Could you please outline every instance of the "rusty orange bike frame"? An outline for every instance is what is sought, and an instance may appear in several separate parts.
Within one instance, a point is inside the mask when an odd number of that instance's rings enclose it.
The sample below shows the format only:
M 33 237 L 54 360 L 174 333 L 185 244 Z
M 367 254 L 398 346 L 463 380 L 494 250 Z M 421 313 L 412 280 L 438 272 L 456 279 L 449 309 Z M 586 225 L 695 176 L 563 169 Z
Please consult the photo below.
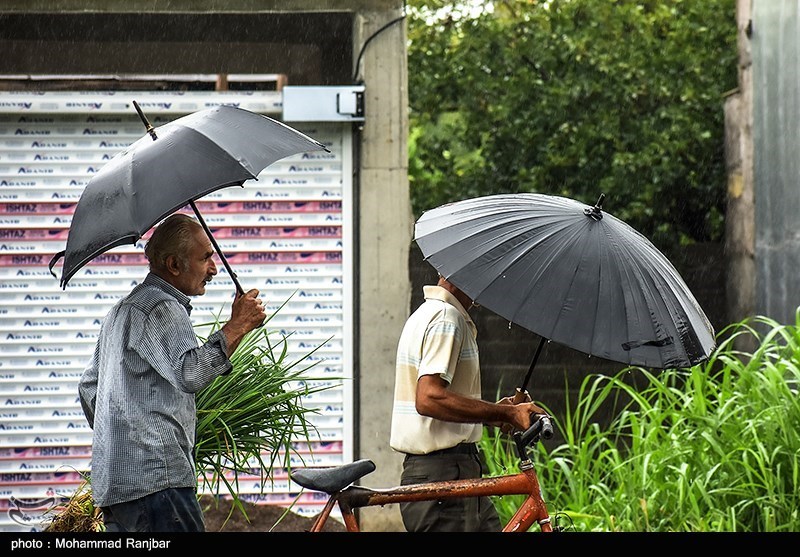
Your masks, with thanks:
M 502 532 L 526 532 L 536 523 L 542 532 L 552 532 L 553 528 L 546 504 L 543 498 L 535 469 L 526 452 L 526 447 L 530 442 L 538 440 L 542 434 L 552 436 L 552 427 L 548 416 L 540 416 L 526 433 L 516 433 L 514 437 L 521 460 L 519 473 L 509 475 L 471 479 L 432 482 L 379 489 L 367 488 L 352 484 L 376 468 L 371 460 L 360 460 L 337 467 L 320 469 L 306 468 L 290 471 L 290 478 L 304 488 L 327 493 L 329 497 L 322 511 L 317 517 L 309 531 L 321 532 L 334 509 L 338 506 L 347 531 L 352 533 L 361 531 L 355 514 L 356 510 L 363 507 L 454 498 L 489 496 L 528 495 L 520 507 L 503 528 Z

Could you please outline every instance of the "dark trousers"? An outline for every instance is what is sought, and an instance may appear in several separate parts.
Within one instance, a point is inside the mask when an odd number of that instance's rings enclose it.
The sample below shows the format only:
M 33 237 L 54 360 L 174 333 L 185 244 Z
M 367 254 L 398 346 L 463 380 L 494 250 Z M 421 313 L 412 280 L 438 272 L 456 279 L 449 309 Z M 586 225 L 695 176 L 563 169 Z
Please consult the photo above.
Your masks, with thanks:
M 102 508 L 104 522 L 107 532 L 204 532 L 205 528 L 202 511 L 196 495 L 196 488 L 172 488 L 157 492 L 142 498 Z
M 407 503 L 400 503 L 400 510 L 405 528 L 409 532 L 500 532 L 502 528 L 497 512 L 490 498 L 482 497 L 451 498 L 439 500 Z M 401 486 L 436 481 L 443 481 L 461 479 L 474 479 L 482 477 L 482 464 L 475 444 L 463 445 L 426 455 L 405 455 L 401 477 Z

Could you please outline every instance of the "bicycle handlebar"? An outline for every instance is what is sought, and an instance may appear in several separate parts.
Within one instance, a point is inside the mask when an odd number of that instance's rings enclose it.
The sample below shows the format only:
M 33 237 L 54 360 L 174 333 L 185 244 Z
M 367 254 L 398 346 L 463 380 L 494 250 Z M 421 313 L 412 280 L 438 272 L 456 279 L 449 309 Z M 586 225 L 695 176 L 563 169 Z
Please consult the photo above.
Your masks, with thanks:
M 553 428 L 550 416 L 546 415 L 538 415 L 536 420 L 532 424 L 525 432 L 514 432 L 513 437 L 515 442 L 521 459 L 523 459 L 526 452 L 525 448 L 533 442 L 537 441 L 541 438 L 546 439 L 552 438 L 554 434 Z

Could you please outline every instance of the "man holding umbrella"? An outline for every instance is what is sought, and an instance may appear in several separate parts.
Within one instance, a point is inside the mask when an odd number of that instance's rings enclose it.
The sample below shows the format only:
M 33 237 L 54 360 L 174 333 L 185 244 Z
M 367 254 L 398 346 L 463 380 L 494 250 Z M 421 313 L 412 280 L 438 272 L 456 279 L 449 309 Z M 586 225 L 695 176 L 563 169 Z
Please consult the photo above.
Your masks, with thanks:
M 531 414 L 546 414 L 541 408 L 528 400 L 515 405 L 509 397 L 493 403 L 481 400 L 481 382 L 476 327 L 468 313 L 474 302 L 462 291 L 440 275 L 437 285 L 424 286 L 425 302 L 409 317 L 401 334 L 397 353 L 395 386 L 390 445 L 395 450 L 405 454 L 400 484 L 405 485 L 434 481 L 481 478 L 482 468 L 476 443 L 481 439 L 483 425 L 508 426 L 525 431 L 531 426 Z M 403 521 L 407 531 L 482 532 L 501 531 L 500 519 L 489 497 L 460 498 L 399 504 Z
M 196 496 L 197 476 L 193 457 L 196 419 L 195 394 L 232 368 L 230 357 L 246 334 L 260 326 L 266 317 L 257 289 L 234 298 L 230 319 L 200 346 L 190 318 L 190 297 L 204 295 L 206 285 L 217 273 L 211 242 L 198 220 L 183 214 L 175 214 L 162 221 L 144 248 L 150 270 L 144 280 L 112 308 L 104 320 L 92 358 L 79 383 L 80 404 L 93 431 L 91 482 L 94 503 L 102 509 L 106 530 L 116 532 L 188 532 L 205 530 L 203 515 Z

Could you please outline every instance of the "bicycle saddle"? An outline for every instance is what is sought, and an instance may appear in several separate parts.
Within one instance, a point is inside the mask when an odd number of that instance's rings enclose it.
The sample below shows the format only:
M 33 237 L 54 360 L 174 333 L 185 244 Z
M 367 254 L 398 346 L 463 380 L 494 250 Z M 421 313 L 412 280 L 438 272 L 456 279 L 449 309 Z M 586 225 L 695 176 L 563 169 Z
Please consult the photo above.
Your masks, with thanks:
M 289 472 L 290 478 L 302 487 L 331 494 L 338 492 L 359 479 L 375 470 L 376 466 L 371 460 L 362 459 L 344 465 L 327 468 L 299 468 Z

